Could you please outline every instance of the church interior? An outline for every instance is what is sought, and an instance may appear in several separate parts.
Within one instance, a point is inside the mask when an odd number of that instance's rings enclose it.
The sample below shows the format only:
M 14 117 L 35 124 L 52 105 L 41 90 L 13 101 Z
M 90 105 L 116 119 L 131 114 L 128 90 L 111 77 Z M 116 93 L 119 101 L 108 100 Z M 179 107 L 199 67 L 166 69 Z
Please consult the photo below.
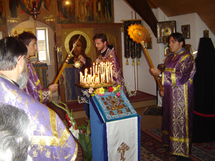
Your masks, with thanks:
M 41 32 L 42 34 L 41 38 L 38 38 L 38 52 L 31 60 L 36 70 L 41 83 L 44 88 L 55 81 L 60 72 L 60 76 L 58 81 L 59 87 L 58 91 L 52 95 L 52 99 L 57 103 L 60 101 L 68 105 L 73 111 L 73 116 L 78 125 L 85 124 L 86 115 L 83 104 L 77 102 L 78 97 L 74 87 L 74 70 L 72 64 L 66 64 L 65 68 L 61 74 L 60 71 L 70 51 L 69 46 L 70 39 L 75 35 L 83 35 L 87 42 L 86 53 L 94 62 L 98 55 L 93 44 L 93 36 L 98 33 L 105 33 L 108 38 L 108 42 L 114 46 L 125 81 L 129 89 L 136 92 L 133 96 L 129 96 L 128 99 L 141 118 L 140 122 L 142 131 L 160 127 L 162 126 L 162 116 L 156 116 L 144 115 L 144 111 L 148 108 L 153 107 L 162 108 L 162 99 L 158 94 L 156 81 L 149 71 L 150 65 L 142 49 L 133 53 L 131 46 L 129 46 L 127 29 L 129 25 L 137 23 L 146 28 L 150 34 L 150 38 L 146 49 L 150 56 L 152 62 L 155 67 L 164 64 L 165 54 L 165 44 L 164 39 L 172 33 L 177 32 L 182 33 L 185 37 L 187 49 L 191 54 L 198 50 L 200 38 L 205 36 L 215 42 L 215 1 L 211 0 L 202 1 L 198 0 L 163 1 L 155 0 L 78 0 L 28 0 L 26 1 L 22 0 L 18 1 L 14 0 L 0 0 L 0 38 L 8 36 L 16 36 L 24 31 L 29 31 L 34 33 L 38 37 Z M 68 127 L 65 118 L 65 112 L 50 104 L 49 106 L 56 111 Z M 195 60 L 198 54 L 192 54 Z M 215 108 L 214 104 L 210 104 Z

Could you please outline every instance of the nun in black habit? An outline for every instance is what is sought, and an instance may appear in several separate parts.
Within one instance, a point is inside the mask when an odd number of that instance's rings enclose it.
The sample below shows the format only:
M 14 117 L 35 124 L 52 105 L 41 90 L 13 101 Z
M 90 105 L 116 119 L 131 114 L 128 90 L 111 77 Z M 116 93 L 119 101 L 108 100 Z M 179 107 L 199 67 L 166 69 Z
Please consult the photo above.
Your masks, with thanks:
M 194 108 L 193 129 L 193 142 L 201 143 L 202 142 L 208 142 L 215 141 L 215 51 L 214 46 L 210 38 L 204 38 L 200 38 L 200 39 L 198 51 L 198 54 L 196 58 L 196 68 L 197 70 L 194 77 Z

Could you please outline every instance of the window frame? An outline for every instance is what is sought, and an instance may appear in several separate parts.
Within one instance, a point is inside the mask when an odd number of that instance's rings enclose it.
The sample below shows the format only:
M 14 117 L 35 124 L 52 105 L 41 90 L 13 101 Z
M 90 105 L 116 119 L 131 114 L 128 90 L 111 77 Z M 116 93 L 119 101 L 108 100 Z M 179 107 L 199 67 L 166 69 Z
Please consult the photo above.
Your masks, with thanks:
M 38 39 L 38 36 L 37 31 L 40 30 L 44 30 L 45 32 L 45 36 L 46 50 L 45 48 L 46 52 L 46 60 L 40 60 L 39 54 L 39 50 L 38 41 L 37 39 L 37 44 L 38 52 L 37 54 L 39 62 L 40 61 L 46 63 L 49 65 L 50 63 L 50 56 L 49 49 L 49 45 L 48 41 L 49 43 L 48 38 L 48 28 L 46 27 L 36 27 L 36 36 Z

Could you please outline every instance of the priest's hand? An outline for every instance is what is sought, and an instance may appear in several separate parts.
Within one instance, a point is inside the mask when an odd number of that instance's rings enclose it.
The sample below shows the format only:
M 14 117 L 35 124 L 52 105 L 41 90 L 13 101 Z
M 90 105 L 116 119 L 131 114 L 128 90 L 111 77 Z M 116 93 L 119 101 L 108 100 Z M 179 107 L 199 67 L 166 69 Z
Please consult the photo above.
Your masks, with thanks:
M 159 93 L 161 97 L 164 97 L 164 91 L 159 90 Z
M 79 61 L 83 63 L 84 64 L 86 64 L 86 58 L 85 60 L 84 56 L 80 55 L 78 57 Z
M 58 84 L 52 84 L 47 88 L 51 89 L 49 90 L 53 92 L 52 93 L 56 92 L 58 89 Z
M 158 76 L 162 73 L 161 72 L 158 68 L 152 68 L 151 67 L 150 72 L 153 76 Z

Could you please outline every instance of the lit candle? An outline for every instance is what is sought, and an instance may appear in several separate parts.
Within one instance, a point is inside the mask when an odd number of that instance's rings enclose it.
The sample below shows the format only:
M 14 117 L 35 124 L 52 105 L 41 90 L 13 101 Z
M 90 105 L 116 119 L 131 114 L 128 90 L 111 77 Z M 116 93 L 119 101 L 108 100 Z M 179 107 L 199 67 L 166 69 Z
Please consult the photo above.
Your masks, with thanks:
M 88 70 L 89 69 L 85 68 L 85 77 L 87 77 Z
M 101 62 L 101 75 L 103 72 L 103 62 Z
M 80 72 L 80 83 L 82 83 L 82 72 Z
M 108 84 L 109 81 L 109 66 L 106 71 L 106 78 Z
M 92 67 L 90 67 L 90 74 L 92 77 Z
M 93 76 L 95 72 L 95 63 L 93 63 Z
M 104 74 L 101 74 L 101 83 L 103 83 L 104 79 Z
M 97 75 L 97 64 L 96 62 L 95 68 L 95 72 Z
M 111 82 L 113 82 L 113 73 L 112 68 L 112 64 L 110 62 L 110 70 Z

